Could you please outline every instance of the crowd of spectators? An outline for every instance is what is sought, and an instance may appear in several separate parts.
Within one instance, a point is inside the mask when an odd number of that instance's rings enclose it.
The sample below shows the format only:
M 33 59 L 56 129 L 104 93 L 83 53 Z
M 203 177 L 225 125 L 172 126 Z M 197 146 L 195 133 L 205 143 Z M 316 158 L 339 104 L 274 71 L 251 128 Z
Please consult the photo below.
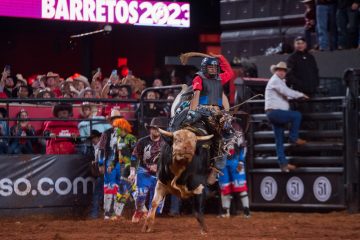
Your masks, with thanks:
M 62 113 L 57 108 L 61 106 L 54 101 L 44 102 L 31 102 L 33 104 L 53 107 L 52 118 L 76 119 L 77 121 L 65 121 L 61 124 L 67 129 L 67 125 L 76 126 L 76 131 L 71 129 L 69 137 L 79 138 L 81 142 L 76 142 L 82 152 L 87 150 L 83 140 L 90 136 L 91 129 L 103 132 L 111 126 L 106 123 L 113 109 L 117 109 L 123 113 L 127 112 L 135 119 L 140 112 L 139 101 L 142 91 L 147 87 L 146 81 L 129 74 L 123 78 L 119 76 L 116 70 L 112 71 L 109 77 L 104 77 L 100 70 L 94 72 L 91 81 L 83 75 L 76 73 L 65 79 L 57 73 L 51 72 L 30 77 L 26 79 L 20 74 L 12 75 L 10 67 L 6 66 L 1 76 L 0 87 L 0 98 L 7 99 L 68 99 L 75 98 L 84 100 L 73 102 L 77 105 L 64 107 L 68 109 L 66 116 L 57 116 Z M 14 112 L 10 115 L 7 111 L 6 104 L 0 104 L 0 153 L 18 154 L 39 153 L 64 153 L 69 151 L 52 150 L 50 142 L 65 142 L 60 138 L 68 135 L 68 131 L 60 132 L 65 129 L 56 130 L 54 136 L 50 134 L 49 128 L 58 126 L 61 121 L 57 120 L 52 123 L 48 121 L 43 122 L 41 129 L 34 129 L 32 121 L 27 118 L 44 118 L 44 116 L 28 110 L 26 105 L 11 103 L 22 107 L 16 116 L 17 121 L 1 121 L 4 117 L 14 118 Z M 143 109 L 145 123 L 150 121 L 154 117 L 166 117 L 170 116 L 171 103 L 150 103 L 145 102 Z M 145 92 L 144 100 L 154 100 L 163 99 L 173 100 L 176 93 L 171 90 L 159 91 L 155 89 Z M 160 87 L 165 85 L 158 74 L 154 74 L 154 78 L 149 81 L 148 87 Z M 179 77 L 174 74 L 169 74 L 166 84 L 181 84 Z M 120 102 L 105 102 L 101 103 L 101 99 L 116 99 Z M 99 103 L 87 102 L 86 99 L 100 99 Z M 76 149 L 68 149 L 72 154 Z M 75 106 L 80 110 L 75 113 Z M 52 141 L 46 139 L 52 137 Z M 34 136 L 43 137 L 38 139 Z
M 360 48 L 360 0 L 304 0 L 300 2 L 303 2 L 306 8 L 305 13 L 305 36 L 309 49 L 319 49 L 320 51 L 349 49 L 356 48 Z M 317 45 L 312 40 L 312 35 L 316 34 Z

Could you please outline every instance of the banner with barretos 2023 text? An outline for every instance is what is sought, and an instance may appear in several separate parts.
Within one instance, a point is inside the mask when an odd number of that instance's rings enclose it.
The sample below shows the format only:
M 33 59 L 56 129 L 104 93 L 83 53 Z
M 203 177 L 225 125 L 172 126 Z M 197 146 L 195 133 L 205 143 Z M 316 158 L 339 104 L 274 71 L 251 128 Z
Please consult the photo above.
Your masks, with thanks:
M 150 26 L 179 27 L 190 27 L 190 4 L 186 2 L 160 2 L 152 1 L 118 0 L 0 0 L 0 16 L 26 18 L 85 22 L 93 22 L 115 24 L 126 24 Z
M 8 209 L 26 209 L 85 206 L 89 203 L 94 187 L 95 180 L 90 173 L 89 160 L 80 155 L 0 155 L 0 211 Z

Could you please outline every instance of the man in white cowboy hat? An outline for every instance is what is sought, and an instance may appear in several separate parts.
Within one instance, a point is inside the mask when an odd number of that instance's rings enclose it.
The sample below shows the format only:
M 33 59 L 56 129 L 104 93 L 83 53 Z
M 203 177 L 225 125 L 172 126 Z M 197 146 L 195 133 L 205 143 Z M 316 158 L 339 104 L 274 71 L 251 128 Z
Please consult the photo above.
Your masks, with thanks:
M 273 74 L 266 86 L 265 93 L 265 110 L 267 117 L 273 126 L 276 144 L 276 151 L 281 170 L 287 172 L 296 168 L 293 164 L 289 164 L 284 152 L 284 147 L 283 145 L 284 141 L 283 137 L 285 124 L 291 123 L 291 126 L 289 134 L 289 139 L 291 143 L 298 145 L 302 145 L 306 143 L 306 141 L 299 138 L 298 133 L 301 121 L 301 113 L 297 111 L 291 111 L 288 100 L 291 99 L 299 99 L 301 98 L 308 99 L 309 97 L 303 93 L 288 88 L 285 82 L 285 78 L 287 71 L 287 66 L 285 62 L 280 62 L 276 65 L 272 65 L 270 69 Z
M 75 73 L 72 77 L 74 81 L 74 87 L 75 87 L 77 91 L 81 92 L 84 89 L 88 87 L 90 87 L 90 85 L 88 79 L 84 76 L 77 73 Z
M 45 83 L 46 87 L 50 88 L 50 90 L 57 96 L 55 97 L 60 97 L 62 95 L 60 90 L 58 86 L 59 74 L 51 72 L 48 72 L 46 76 L 46 80 Z
M 96 98 L 96 94 L 95 89 L 94 91 L 91 87 L 88 87 L 84 88 L 84 89 L 80 91 L 79 96 L 79 98 Z

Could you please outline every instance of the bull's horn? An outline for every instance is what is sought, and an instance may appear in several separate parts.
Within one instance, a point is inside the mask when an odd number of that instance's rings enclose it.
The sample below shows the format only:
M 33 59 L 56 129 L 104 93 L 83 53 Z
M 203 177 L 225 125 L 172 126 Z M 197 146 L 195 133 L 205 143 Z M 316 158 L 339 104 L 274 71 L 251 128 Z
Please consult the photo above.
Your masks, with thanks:
M 173 133 L 171 132 L 166 131 L 160 128 L 158 128 L 159 132 L 163 135 L 169 137 L 173 138 L 171 137 L 173 137 Z
M 203 141 L 211 139 L 214 135 L 209 135 L 205 136 L 197 136 L 197 141 Z

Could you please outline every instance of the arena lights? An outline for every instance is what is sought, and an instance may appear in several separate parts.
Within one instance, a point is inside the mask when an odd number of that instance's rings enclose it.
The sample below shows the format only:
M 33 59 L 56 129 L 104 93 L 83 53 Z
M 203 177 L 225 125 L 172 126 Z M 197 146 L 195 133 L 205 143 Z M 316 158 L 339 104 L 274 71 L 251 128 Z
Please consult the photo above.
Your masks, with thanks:
M 0 3 L 0 16 L 31 18 L 54 20 L 74 21 L 83 22 L 93 22 L 117 24 L 126 24 L 150 26 L 179 27 L 190 27 L 190 4 L 185 2 L 166 2 L 144 1 L 118 0 L 2 0 Z

